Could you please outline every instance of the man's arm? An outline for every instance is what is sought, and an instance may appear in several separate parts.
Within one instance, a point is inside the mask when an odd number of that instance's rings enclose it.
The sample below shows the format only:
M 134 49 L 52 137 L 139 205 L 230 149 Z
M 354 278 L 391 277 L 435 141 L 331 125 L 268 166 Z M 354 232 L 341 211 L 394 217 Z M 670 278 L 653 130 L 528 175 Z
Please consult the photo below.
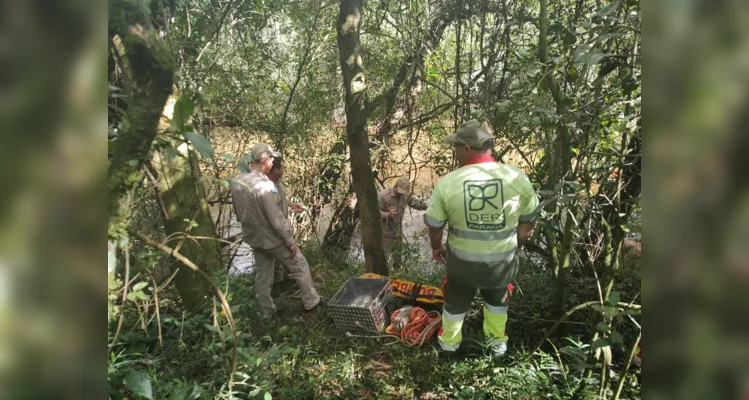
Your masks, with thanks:
M 294 201 L 289 201 L 288 204 L 288 206 L 293 212 L 298 213 L 302 212 L 303 211 L 303 207 L 300 203 L 292 202 Z
M 442 243 L 444 228 L 439 229 L 429 228 L 430 245 L 431 245 L 433 252 L 433 257 L 434 261 L 440 264 L 445 264 L 446 251 Z
M 518 224 L 517 237 L 518 247 L 522 247 L 530 238 L 536 225 L 536 221 L 531 223 L 522 223 Z
M 388 210 L 387 205 L 382 196 L 378 194 L 378 202 L 381 215 L 381 218 L 388 218 L 391 214 L 390 210 Z
M 442 243 L 444 227 L 447 223 L 448 218 L 441 196 L 441 191 L 439 182 L 433 192 L 432 197 L 424 217 L 424 223 L 429 228 L 430 242 L 433 254 L 433 260 L 438 263 L 445 264 L 446 254 L 446 250 Z

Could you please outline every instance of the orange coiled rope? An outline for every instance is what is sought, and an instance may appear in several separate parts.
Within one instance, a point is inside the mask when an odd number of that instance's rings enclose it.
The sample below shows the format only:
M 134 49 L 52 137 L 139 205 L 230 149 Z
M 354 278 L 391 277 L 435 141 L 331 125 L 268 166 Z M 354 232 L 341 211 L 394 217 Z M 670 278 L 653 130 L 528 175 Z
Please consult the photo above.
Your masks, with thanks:
M 394 330 L 392 333 L 399 337 L 401 342 L 408 345 L 416 346 L 420 346 L 425 343 L 429 343 L 433 335 L 441 326 L 441 315 L 439 311 L 433 311 L 427 312 L 423 309 L 419 307 L 413 307 L 410 312 L 410 322 L 406 324 L 400 332 Z M 395 320 L 400 310 L 395 310 L 391 316 L 391 320 Z

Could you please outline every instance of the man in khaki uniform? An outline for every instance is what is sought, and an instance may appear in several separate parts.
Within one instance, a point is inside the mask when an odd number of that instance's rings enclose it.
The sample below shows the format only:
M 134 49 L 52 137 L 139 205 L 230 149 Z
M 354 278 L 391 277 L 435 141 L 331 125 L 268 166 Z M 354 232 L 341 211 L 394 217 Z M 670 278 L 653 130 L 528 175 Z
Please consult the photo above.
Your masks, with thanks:
M 409 191 L 410 182 L 407 177 L 400 177 L 392 188 L 385 189 L 379 192 L 378 198 L 382 221 L 383 231 L 383 246 L 389 262 L 392 256 L 392 265 L 395 267 L 401 267 L 401 256 L 403 241 L 403 233 L 402 227 L 406 206 L 419 210 L 427 210 L 427 204 L 423 201 L 413 196 Z
M 295 244 L 290 227 L 281 208 L 281 200 L 276 187 L 266 174 L 271 170 L 274 157 L 280 157 L 280 153 L 273 151 L 271 147 L 265 144 L 257 144 L 251 150 L 252 162 L 250 172 L 237 175 L 231 185 L 234 209 L 238 220 L 241 224 L 244 241 L 252 247 L 255 255 L 255 288 L 261 315 L 270 317 L 275 311 L 276 307 L 270 294 L 274 276 L 274 259 L 280 260 L 301 289 L 301 297 L 305 310 L 310 311 L 320 304 L 321 299 L 313 286 L 308 263 Z
M 267 175 L 270 180 L 274 183 L 277 189 L 280 200 L 280 206 L 285 217 L 288 217 L 288 210 L 290 209 L 295 213 L 299 213 L 303 211 L 302 207 L 300 204 L 293 202 L 289 202 L 286 193 L 282 180 L 285 171 L 283 158 L 279 157 L 275 157 L 270 171 Z M 274 270 L 274 284 L 289 280 L 289 276 L 283 265 L 280 261 L 276 260 Z

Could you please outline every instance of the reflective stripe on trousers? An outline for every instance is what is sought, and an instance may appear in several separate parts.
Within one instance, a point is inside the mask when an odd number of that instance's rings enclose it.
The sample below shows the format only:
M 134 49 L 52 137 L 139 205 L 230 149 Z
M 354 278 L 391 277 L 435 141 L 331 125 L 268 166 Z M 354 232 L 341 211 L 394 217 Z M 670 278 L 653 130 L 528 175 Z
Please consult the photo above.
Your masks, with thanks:
M 465 313 L 457 314 L 452 314 L 443 309 L 442 318 L 442 327 L 439 332 L 438 337 L 439 343 L 443 350 L 449 351 L 453 351 L 457 350 L 462 339 L 462 327 L 465 315 Z
M 508 306 L 493 306 L 485 303 L 484 308 L 484 314 L 483 329 L 487 339 L 489 339 L 493 342 L 506 342 L 508 339 L 505 333 L 506 324 L 508 317 L 507 312 Z

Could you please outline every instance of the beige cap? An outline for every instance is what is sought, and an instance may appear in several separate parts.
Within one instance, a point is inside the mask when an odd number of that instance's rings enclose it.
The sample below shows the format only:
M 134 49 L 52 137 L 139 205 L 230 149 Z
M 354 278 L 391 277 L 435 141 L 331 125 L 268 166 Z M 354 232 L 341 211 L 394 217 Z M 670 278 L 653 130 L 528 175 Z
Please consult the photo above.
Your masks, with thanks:
M 493 135 L 489 126 L 486 122 L 480 122 L 477 120 L 470 120 L 461 124 L 455 133 L 445 137 L 445 141 L 450 145 L 459 144 L 464 144 L 474 148 L 481 148 L 486 141 L 493 138 Z
M 396 181 L 395 188 L 396 192 L 397 192 L 404 195 L 408 193 L 409 189 L 410 183 L 409 179 L 406 177 L 401 177 Z
M 252 147 L 251 151 L 251 155 L 254 161 L 258 161 L 264 158 L 273 157 L 281 157 L 281 153 L 274 151 L 268 144 L 259 143 Z

